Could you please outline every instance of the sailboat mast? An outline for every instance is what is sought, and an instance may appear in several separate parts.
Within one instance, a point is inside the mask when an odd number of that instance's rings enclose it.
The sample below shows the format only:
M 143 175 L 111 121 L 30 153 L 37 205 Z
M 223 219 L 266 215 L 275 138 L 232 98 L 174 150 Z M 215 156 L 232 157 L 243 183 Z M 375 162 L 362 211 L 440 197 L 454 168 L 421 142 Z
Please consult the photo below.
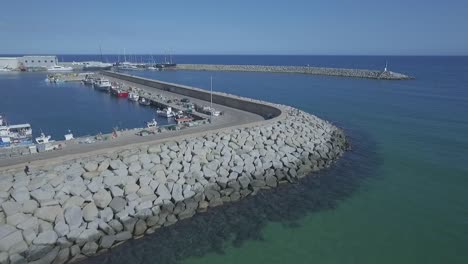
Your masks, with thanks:
M 102 48 L 101 45 L 99 45 L 100 51 L 101 62 L 103 62 Z

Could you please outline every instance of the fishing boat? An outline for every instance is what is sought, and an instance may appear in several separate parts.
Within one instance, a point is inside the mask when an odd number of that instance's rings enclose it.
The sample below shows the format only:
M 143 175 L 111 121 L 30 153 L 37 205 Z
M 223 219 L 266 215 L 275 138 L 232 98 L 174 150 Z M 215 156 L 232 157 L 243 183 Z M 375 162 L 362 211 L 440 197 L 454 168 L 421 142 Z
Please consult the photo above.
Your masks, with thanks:
M 42 132 L 40 136 L 35 138 L 36 143 L 39 144 L 49 143 L 51 136 L 49 135 L 47 136 L 43 133 Z
M 8 125 L 3 115 L 0 115 L 0 147 L 7 147 L 19 145 L 28 145 L 32 143 L 32 129 L 30 124 L 25 123 L 27 124 Z
M 133 92 L 129 92 L 128 97 L 129 100 L 137 102 L 139 99 L 139 95 L 137 93 Z
M 172 117 L 174 116 L 174 112 L 173 112 L 171 107 L 166 108 L 161 110 L 158 110 L 156 111 L 157 115 L 162 116 L 168 118 Z
M 127 98 L 129 96 L 129 92 L 121 90 L 121 88 L 117 88 L 111 87 L 111 94 L 115 95 L 116 97 L 123 98 Z
M 62 72 L 73 71 L 73 68 L 72 67 L 68 67 L 57 65 L 55 65 L 47 69 L 47 71 L 56 72 Z
M 93 85 L 95 80 L 91 76 L 87 75 L 86 75 L 84 79 L 82 81 L 83 84 L 86 85 Z
M 151 119 L 153 120 L 146 123 L 148 129 L 149 128 L 155 128 L 157 127 L 157 123 L 155 119 Z
M 111 86 L 111 84 L 108 79 L 98 78 L 94 83 L 94 88 L 99 90 L 108 92 Z
M 179 117 L 175 119 L 176 123 L 179 124 L 189 123 L 193 121 L 193 118 L 189 117 L 185 117 L 187 116 L 183 117 Z
M 147 99 L 143 97 L 140 97 L 138 101 L 138 103 L 145 106 L 149 106 L 151 104 L 150 100 Z

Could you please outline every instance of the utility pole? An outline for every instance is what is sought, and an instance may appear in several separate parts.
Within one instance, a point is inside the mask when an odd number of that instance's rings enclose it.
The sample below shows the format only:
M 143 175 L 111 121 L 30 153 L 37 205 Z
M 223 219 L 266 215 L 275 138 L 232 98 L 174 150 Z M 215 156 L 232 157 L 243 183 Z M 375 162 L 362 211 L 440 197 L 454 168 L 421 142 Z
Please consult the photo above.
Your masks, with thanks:
M 212 122 L 213 110 L 212 104 L 212 100 L 213 84 L 213 78 L 214 77 L 210 76 L 210 123 Z

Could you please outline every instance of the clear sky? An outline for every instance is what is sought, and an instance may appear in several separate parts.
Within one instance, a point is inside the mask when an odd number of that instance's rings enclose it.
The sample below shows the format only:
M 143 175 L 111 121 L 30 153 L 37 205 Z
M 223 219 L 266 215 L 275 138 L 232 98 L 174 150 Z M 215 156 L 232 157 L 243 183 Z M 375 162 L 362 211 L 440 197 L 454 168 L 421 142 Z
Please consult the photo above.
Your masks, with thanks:
M 40 0 L 22 1 L 2 0 L 0 6 L 0 54 L 46 53 L 59 54 L 98 54 L 100 44 L 104 53 L 122 54 L 125 47 L 127 53 L 161 54 L 167 52 L 175 54 L 300 54 L 323 55 L 468 55 L 468 0 L 348 0 L 245 0 L 227 1 L 203 0 L 123 1 L 85 0 L 63 1 Z

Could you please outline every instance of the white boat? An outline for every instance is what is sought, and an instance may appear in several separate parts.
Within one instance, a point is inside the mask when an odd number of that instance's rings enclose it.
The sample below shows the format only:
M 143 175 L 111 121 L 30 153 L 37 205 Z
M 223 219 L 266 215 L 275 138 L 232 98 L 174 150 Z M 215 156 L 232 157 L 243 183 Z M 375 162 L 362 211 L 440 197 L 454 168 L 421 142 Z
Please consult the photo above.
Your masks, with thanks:
M 43 134 L 42 132 L 40 137 L 36 137 L 35 140 L 37 144 L 40 144 L 49 143 L 49 141 L 51 137 L 49 134 L 49 136 L 45 136 L 44 132 Z
M 172 112 L 172 108 L 170 107 L 167 108 L 162 110 L 158 110 L 156 111 L 157 115 L 162 116 L 168 118 L 172 117 L 174 116 L 174 112 Z
M 128 96 L 128 98 L 129 100 L 137 102 L 139 99 L 139 95 L 137 93 L 131 92 L 130 92 Z
M 0 72 L 11 72 L 11 69 L 10 69 L 6 67 L 2 68 L 0 68 Z
M 97 61 L 91 61 L 89 62 L 83 62 L 83 70 L 93 71 L 96 70 L 107 70 L 111 69 L 112 65 L 111 63 L 105 63 Z
M 52 66 L 53 67 L 47 69 L 47 71 L 56 72 L 62 72 L 73 71 L 73 68 L 72 67 L 68 67 L 57 65 L 56 65 Z
M 158 70 L 156 67 L 150 66 L 146 68 L 149 70 Z
M 151 121 L 146 123 L 148 129 L 149 128 L 155 128 L 157 127 L 157 123 L 155 119 L 154 119 Z
M 8 125 L 6 121 L 2 115 L 0 115 L 0 147 L 9 147 L 13 145 L 27 145 L 32 143 L 32 131 L 31 126 L 32 125 L 28 124 Z
M 149 100 L 143 97 L 140 97 L 139 101 L 138 99 L 139 104 L 147 106 L 149 106 L 151 103 Z
M 86 75 L 84 79 L 82 81 L 84 85 L 93 85 L 95 80 L 94 79 L 93 77 Z
M 66 141 L 74 139 L 74 137 L 70 130 L 68 130 L 68 134 L 65 134 L 64 136 Z
M 101 90 L 108 91 L 111 87 L 112 86 L 109 80 L 100 78 L 100 79 L 95 80 L 94 84 L 94 88 Z
M 139 68 L 134 64 L 127 62 L 122 62 L 124 63 L 120 63 L 117 67 L 119 68 L 117 69 L 124 70 L 139 70 Z

